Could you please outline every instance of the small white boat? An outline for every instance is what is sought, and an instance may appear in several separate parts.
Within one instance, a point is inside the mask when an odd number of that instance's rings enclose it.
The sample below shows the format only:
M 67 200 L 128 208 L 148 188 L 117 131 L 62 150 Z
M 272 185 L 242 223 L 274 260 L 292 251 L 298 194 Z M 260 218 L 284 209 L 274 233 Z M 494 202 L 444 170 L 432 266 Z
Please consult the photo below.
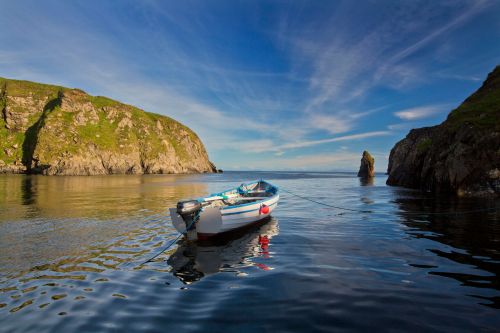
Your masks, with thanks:
M 178 202 L 176 208 L 170 208 L 170 213 L 174 227 L 181 233 L 186 234 L 189 240 L 206 239 L 211 237 L 229 232 L 258 223 L 269 217 L 273 210 L 277 207 L 279 198 L 278 187 L 262 180 L 260 180 L 240 185 L 239 187 L 218 193 L 213 194 L 207 197 Z

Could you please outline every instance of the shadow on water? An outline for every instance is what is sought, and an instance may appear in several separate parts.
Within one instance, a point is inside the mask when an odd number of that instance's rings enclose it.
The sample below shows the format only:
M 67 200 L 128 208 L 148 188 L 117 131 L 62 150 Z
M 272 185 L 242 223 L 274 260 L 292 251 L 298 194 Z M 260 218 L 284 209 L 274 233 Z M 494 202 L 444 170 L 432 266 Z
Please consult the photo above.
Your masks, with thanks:
M 22 200 L 22 204 L 25 205 L 31 205 L 35 203 L 35 194 L 32 177 L 28 176 L 22 179 L 21 191 L 23 193 L 21 194 Z
M 176 251 L 168 258 L 167 262 L 172 268 L 172 273 L 184 283 L 189 284 L 198 281 L 208 275 L 226 271 L 237 271 L 243 267 L 256 266 L 264 270 L 268 270 L 271 268 L 262 263 L 256 263 L 251 260 L 257 257 L 269 257 L 269 241 L 279 233 L 278 222 L 275 218 L 272 218 L 262 225 L 243 232 L 235 233 L 228 237 L 220 238 L 214 241 L 208 241 L 196 243 L 186 241 L 185 239 L 181 240 Z
M 435 212 L 464 212 L 477 209 L 479 207 L 495 207 L 499 203 L 492 200 L 490 204 L 481 199 L 452 199 L 448 198 L 406 199 L 400 199 L 396 201 L 402 211 L 401 214 L 404 218 L 403 224 L 410 228 L 407 233 L 415 238 L 425 238 L 451 247 L 455 250 L 447 251 L 436 248 L 427 248 L 427 250 L 442 258 L 445 258 L 461 265 L 472 267 L 474 271 L 478 270 L 478 274 L 442 271 L 437 267 L 416 264 L 411 266 L 429 269 L 429 274 L 452 278 L 458 281 L 464 286 L 494 290 L 500 290 L 500 253 L 498 243 L 500 236 L 500 214 L 499 210 L 460 214 L 455 214 L 431 215 Z M 476 295 L 470 295 L 479 298 L 488 300 L 493 303 L 483 305 L 500 308 L 500 297 L 496 296 L 487 297 Z M 420 214 L 412 214 L 416 212 L 424 212 Z

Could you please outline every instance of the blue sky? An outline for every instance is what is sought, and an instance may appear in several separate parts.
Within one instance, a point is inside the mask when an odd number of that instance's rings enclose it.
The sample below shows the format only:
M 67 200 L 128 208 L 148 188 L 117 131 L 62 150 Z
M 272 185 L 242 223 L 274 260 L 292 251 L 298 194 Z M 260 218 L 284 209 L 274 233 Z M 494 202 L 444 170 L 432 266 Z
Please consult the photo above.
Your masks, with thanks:
M 217 166 L 224 169 L 297 170 L 356 170 L 364 148 L 375 156 L 377 171 L 386 171 L 389 150 L 412 128 L 437 124 L 479 86 L 490 71 L 500 63 L 500 1 L 150 1 L 0 1 L 2 16 L 0 23 L 0 76 L 78 87 L 94 95 L 103 95 L 179 120 L 197 132 Z

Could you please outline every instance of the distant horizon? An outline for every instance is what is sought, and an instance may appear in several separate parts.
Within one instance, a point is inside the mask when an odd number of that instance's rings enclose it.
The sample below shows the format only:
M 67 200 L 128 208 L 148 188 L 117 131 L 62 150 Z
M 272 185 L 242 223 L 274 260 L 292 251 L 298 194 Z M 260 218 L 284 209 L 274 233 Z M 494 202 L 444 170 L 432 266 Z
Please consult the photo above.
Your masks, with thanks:
M 456 107 L 479 87 L 500 60 L 500 23 L 500 2 L 492 0 L 460 0 L 446 3 L 423 0 L 402 3 L 388 1 L 384 3 L 327 1 L 285 3 L 268 1 L 213 3 L 200 1 L 186 2 L 135 1 L 101 2 L 93 0 L 82 2 L 34 1 L 3 2 L 3 11 L 9 13 L 0 22 L 0 76 L 81 89 L 92 95 L 105 96 L 147 111 L 171 117 L 192 129 L 201 139 L 216 167 L 225 170 L 271 170 L 325 172 L 330 168 L 356 172 L 364 149 L 374 156 L 376 172 L 386 172 L 390 149 L 413 128 L 437 125 Z
M 223 170 L 223 172 L 268 172 L 272 173 L 273 172 L 277 173 L 279 172 L 300 173 L 349 173 L 353 173 L 357 174 L 358 170 Z M 386 172 L 376 171 L 375 172 L 376 175 L 387 175 Z

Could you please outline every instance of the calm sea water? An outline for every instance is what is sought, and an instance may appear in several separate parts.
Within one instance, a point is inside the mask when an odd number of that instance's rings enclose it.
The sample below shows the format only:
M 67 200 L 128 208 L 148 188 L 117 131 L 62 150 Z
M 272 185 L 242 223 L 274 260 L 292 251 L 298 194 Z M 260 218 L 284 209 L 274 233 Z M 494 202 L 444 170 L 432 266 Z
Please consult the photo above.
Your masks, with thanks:
M 388 331 L 497 331 L 500 327 L 500 211 L 469 214 L 432 215 L 427 213 L 466 211 L 498 205 L 498 201 L 435 199 L 417 192 L 385 186 L 385 176 L 377 176 L 372 183 L 361 183 L 352 173 L 314 173 L 230 172 L 211 175 L 112 176 L 98 177 L 53 177 L 0 175 L 0 332 L 294 332 L 383 330 Z M 356 213 L 329 208 L 283 193 L 277 209 L 269 223 L 215 244 L 191 245 L 181 240 L 152 262 L 140 265 L 177 236 L 165 210 L 183 198 L 196 197 L 233 187 L 244 181 L 263 178 L 292 192 L 334 205 L 373 212 Z M 259 245 L 259 235 L 268 235 L 269 247 Z

